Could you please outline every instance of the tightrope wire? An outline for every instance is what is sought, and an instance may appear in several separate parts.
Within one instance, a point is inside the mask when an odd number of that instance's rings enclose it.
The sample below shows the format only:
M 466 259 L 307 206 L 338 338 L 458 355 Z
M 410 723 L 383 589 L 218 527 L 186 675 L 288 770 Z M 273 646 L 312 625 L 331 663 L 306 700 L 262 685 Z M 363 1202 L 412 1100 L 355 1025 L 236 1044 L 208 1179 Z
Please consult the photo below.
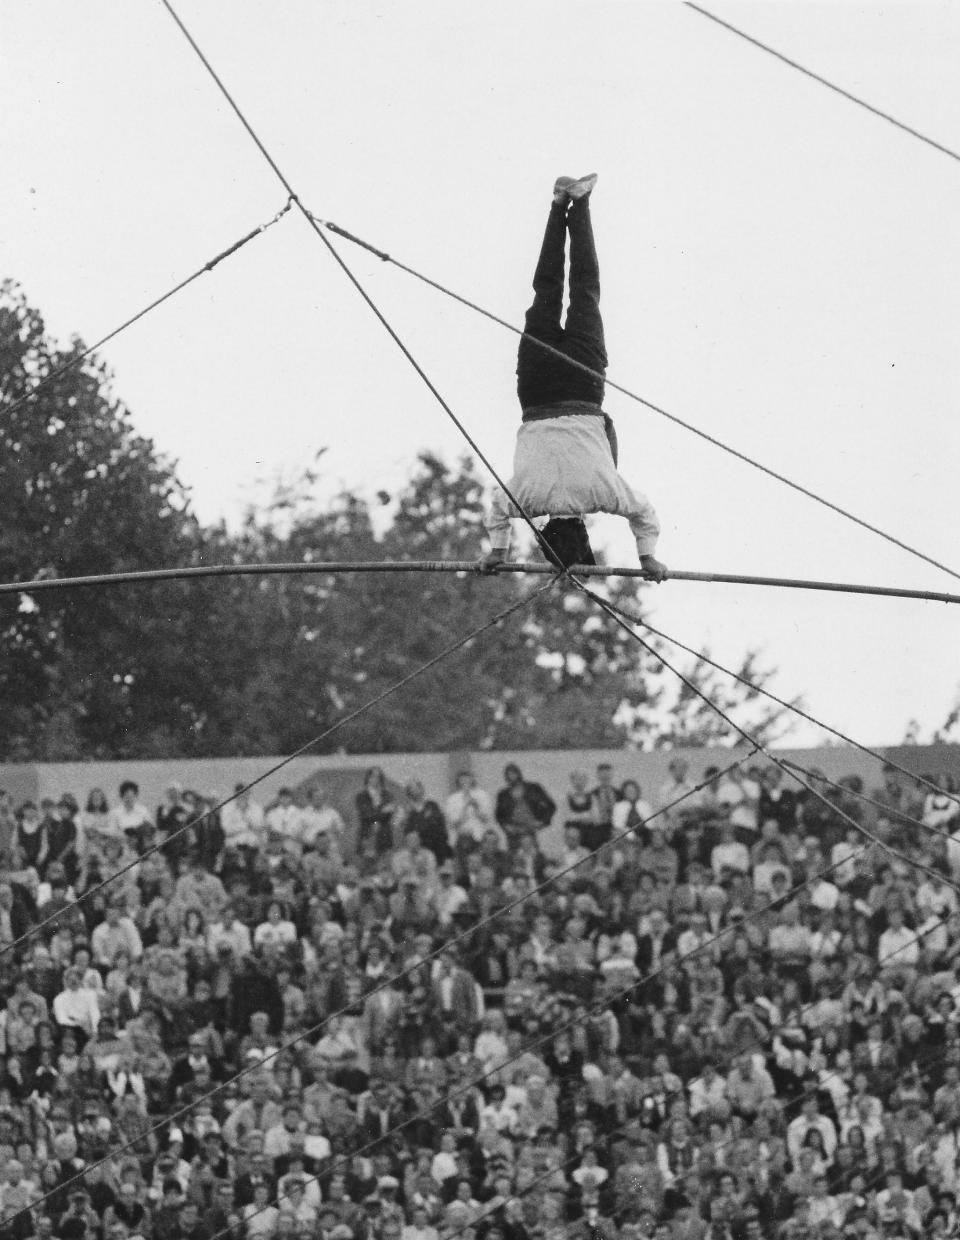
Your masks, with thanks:
M 39 578 L 0 582 L 0 596 L 74 589 L 209 578 L 247 576 L 351 574 L 370 573 L 397 574 L 408 573 L 468 575 L 478 572 L 478 561 L 424 560 L 389 560 L 303 561 L 283 562 L 206 564 L 61 577 L 44 576 Z M 761 587 L 805 590 L 942 603 L 960 605 L 960 594 L 865 584 L 737 574 L 709 573 L 672 569 L 667 573 L 670 581 L 712 584 L 738 584 Z M 573 566 L 577 576 L 590 578 L 619 577 L 650 581 L 648 570 L 630 566 Z M 554 565 L 537 562 L 506 562 L 498 565 L 491 575 L 527 574 L 544 575 L 557 573 Z

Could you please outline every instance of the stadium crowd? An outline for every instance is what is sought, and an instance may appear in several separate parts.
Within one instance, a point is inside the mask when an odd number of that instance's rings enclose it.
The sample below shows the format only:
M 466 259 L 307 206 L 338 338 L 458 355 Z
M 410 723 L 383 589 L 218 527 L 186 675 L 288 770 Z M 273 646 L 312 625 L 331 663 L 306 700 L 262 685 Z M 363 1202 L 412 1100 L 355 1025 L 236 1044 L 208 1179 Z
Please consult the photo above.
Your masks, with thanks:
M 102 791 L 16 806 L 0 791 L 0 1240 L 702 1240 L 960 1235 L 960 807 L 947 780 L 937 795 L 886 768 L 869 804 L 856 776 L 822 788 L 827 804 L 768 765 L 710 772 L 696 789 L 679 754 L 664 787 L 646 790 L 608 766 L 574 774 L 557 800 L 513 763 L 494 796 L 463 771 L 450 794 L 432 800 L 417 780 L 398 790 L 373 768 L 345 816 L 314 786 L 301 798 L 285 788 L 267 808 L 243 793 L 217 813 L 211 800 L 173 786 L 155 813 L 127 781 L 113 804 Z M 850 818 L 903 856 L 867 843 Z

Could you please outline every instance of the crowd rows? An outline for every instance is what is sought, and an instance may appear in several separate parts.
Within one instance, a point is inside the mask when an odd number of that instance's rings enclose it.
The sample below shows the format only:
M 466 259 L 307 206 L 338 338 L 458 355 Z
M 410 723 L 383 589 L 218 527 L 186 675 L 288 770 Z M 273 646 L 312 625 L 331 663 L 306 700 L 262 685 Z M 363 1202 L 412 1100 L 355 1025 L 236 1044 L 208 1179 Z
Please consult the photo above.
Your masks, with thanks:
M 679 755 L 664 786 L 647 791 L 605 764 L 553 795 L 511 763 L 494 795 L 463 771 L 450 794 L 433 799 L 416 779 L 400 790 L 371 769 L 351 806 L 334 807 L 318 784 L 263 807 L 242 791 L 218 813 L 210 799 L 174 786 L 154 813 L 126 781 L 113 805 L 103 791 L 17 806 L 0 791 L 0 1240 L 731 1240 L 960 1235 L 960 804 L 948 779 L 936 790 L 888 768 L 867 795 L 859 778 L 799 785 L 776 766 L 710 770 L 695 788 Z

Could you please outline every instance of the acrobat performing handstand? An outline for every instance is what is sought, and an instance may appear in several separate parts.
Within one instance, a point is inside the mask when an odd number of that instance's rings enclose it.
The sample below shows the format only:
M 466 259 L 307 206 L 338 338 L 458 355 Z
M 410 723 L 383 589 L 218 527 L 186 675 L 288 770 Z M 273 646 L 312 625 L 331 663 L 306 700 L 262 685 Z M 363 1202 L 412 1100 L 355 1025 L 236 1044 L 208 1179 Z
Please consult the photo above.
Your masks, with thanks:
M 651 501 L 628 485 L 617 470 L 617 441 L 612 419 L 602 409 L 607 361 L 600 307 L 599 269 L 590 215 L 590 196 L 598 177 L 592 175 L 581 178 L 558 177 L 533 283 L 535 297 L 527 313 L 518 354 L 518 395 L 523 414 L 515 446 L 513 473 L 507 487 L 524 513 L 532 518 L 550 518 L 540 532 L 553 562 L 564 568 L 595 563 L 584 520 L 586 514 L 602 512 L 625 516 L 635 537 L 641 565 L 650 579 L 660 582 L 667 577 L 667 568 L 654 555 L 660 526 Z M 481 571 L 492 572 L 508 558 L 511 520 L 523 515 L 501 488 L 496 488 L 486 524 L 491 546 L 480 562 Z M 562 326 L 566 233 L 570 234 L 569 306 Z M 542 348 L 538 340 L 559 352 Z

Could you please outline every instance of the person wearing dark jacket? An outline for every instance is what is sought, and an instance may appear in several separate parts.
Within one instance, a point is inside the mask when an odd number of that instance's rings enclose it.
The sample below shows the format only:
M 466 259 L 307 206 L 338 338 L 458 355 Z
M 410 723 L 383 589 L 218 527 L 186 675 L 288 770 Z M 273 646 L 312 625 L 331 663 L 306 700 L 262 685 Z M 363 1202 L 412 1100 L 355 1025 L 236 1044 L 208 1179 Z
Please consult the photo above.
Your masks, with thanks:
M 395 799 L 387 785 L 385 775 L 380 767 L 371 767 L 366 772 L 363 787 L 354 799 L 359 827 L 357 847 L 361 854 L 371 845 L 378 856 L 389 851 L 393 844 L 393 822 L 397 807 Z
M 229 1028 L 236 1031 L 248 1030 L 250 1017 L 256 1012 L 266 1012 L 269 1018 L 269 1029 L 274 1035 L 281 1030 L 283 1023 L 283 1000 L 275 978 L 255 957 L 248 957 L 231 982 L 229 1002 Z
M 551 824 L 557 806 L 541 784 L 525 780 L 519 767 L 511 762 L 504 769 L 505 786 L 497 793 L 495 812 L 496 820 L 507 836 L 512 849 L 523 836 L 533 834 Z
M 666 957 L 675 952 L 678 939 L 677 932 L 668 925 L 662 911 L 657 908 L 648 918 L 648 931 L 637 939 L 636 965 L 643 977 L 660 967 Z

